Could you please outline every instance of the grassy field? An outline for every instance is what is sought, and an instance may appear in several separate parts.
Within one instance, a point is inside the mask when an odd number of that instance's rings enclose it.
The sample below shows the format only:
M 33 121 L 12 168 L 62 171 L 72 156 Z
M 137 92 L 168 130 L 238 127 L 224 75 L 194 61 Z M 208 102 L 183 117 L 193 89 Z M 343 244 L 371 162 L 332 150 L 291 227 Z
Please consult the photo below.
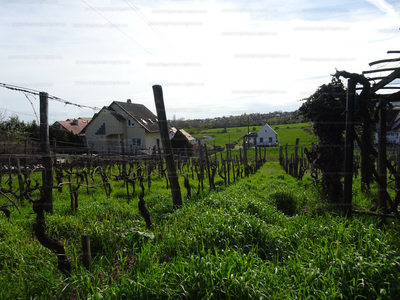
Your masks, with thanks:
M 309 176 L 299 182 L 283 172 L 277 162 L 268 161 L 257 173 L 228 187 L 219 184 L 216 191 L 205 190 L 190 200 L 184 196 L 184 207 L 173 212 L 170 191 L 165 189 L 165 179 L 153 179 L 151 191 L 146 191 L 145 198 L 154 225 L 152 230 L 148 230 L 137 209 L 137 197 L 128 203 L 125 190 L 119 182 L 112 182 L 113 190 L 110 199 L 106 198 L 99 181 L 92 183 L 98 187 L 87 195 L 83 188 L 79 193 L 79 210 L 75 213 L 71 212 L 67 190 L 60 194 L 55 193 L 54 214 L 46 216 L 48 234 L 62 240 L 73 266 L 71 277 L 66 277 L 58 271 L 55 255 L 41 245 L 33 235 L 32 226 L 35 218 L 30 204 L 21 208 L 21 214 L 14 210 L 8 223 L 4 215 L 0 215 L 0 299 L 400 299 L 400 253 L 397 221 L 388 220 L 385 228 L 380 227 L 376 218 L 357 216 L 347 219 L 337 216 L 321 196 Z M 90 235 L 93 260 L 92 271 L 82 268 L 82 252 L 80 241 L 82 233 Z M 359 181 L 355 179 L 354 200 L 356 209 L 368 208 L 376 197 L 376 186 L 368 196 L 359 192 Z
M 274 129 L 278 135 L 279 145 L 284 146 L 288 145 L 288 152 L 289 154 L 294 152 L 294 146 L 298 137 L 299 139 L 299 143 L 301 147 L 308 147 L 313 143 L 317 142 L 315 136 L 303 130 L 302 128 L 310 129 L 310 123 L 299 123 L 297 124 L 290 124 L 278 125 L 279 129 Z M 206 143 L 211 146 L 215 145 L 225 147 L 230 141 L 232 143 L 247 134 L 248 127 L 235 127 L 226 129 L 230 132 L 225 132 L 223 128 L 199 131 L 192 134 L 195 137 L 199 139 L 205 136 L 212 136 L 214 139 Z M 267 160 L 277 161 L 279 154 L 279 147 L 270 147 L 265 150 Z M 250 131 L 256 132 L 263 126 L 251 126 Z M 250 149 L 248 152 L 248 156 L 253 158 L 255 155 L 254 149 Z M 239 151 L 232 150 L 232 157 L 239 157 L 240 155 Z M 239 141 L 237 145 L 243 145 L 242 141 Z
M 299 123 L 297 124 L 289 124 L 279 125 L 277 130 L 274 125 L 273 128 L 277 133 L 278 135 L 279 144 L 283 146 L 287 144 L 292 146 L 295 145 L 296 138 L 300 138 L 300 144 L 308 145 L 316 141 L 314 135 L 311 135 L 302 129 L 300 128 L 310 128 L 310 123 Z M 199 139 L 205 136 L 212 136 L 213 140 L 207 143 L 213 145 L 220 146 L 224 147 L 230 142 L 232 143 L 247 134 L 248 130 L 248 126 L 245 127 L 237 127 L 227 128 L 227 133 L 223 128 L 215 129 L 204 130 L 192 133 L 193 136 Z M 263 127 L 261 126 L 250 126 L 250 132 L 256 132 Z M 242 146 L 242 140 L 237 144 Z

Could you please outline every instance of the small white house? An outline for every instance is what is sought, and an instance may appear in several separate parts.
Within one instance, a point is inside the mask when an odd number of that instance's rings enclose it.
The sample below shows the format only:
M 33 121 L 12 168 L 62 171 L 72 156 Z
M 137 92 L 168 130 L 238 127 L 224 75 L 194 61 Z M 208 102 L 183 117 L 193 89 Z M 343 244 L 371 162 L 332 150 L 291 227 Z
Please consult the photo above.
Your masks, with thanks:
M 277 133 L 267 124 L 266 124 L 257 132 L 257 136 L 255 137 L 257 146 L 277 146 L 278 144 L 278 140 Z
M 396 144 L 400 144 L 400 107 L 395 107 L 392 109 L 387 111 L 386 118 L 386 137 L 387 143 Z M 378 141 L 378 132 L 376 132 L 375 135 L 375 142 L 377 145 Z

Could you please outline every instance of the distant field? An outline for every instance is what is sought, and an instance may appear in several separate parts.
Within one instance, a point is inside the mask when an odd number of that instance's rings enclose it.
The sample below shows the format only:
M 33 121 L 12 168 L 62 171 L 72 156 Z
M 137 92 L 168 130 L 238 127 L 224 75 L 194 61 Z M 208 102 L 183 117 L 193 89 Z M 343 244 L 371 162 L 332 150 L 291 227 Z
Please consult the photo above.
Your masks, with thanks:
M 297 124 L 290 124 L 278 125 L 279 129 L 274 129 L 275 125 L 271 127 L 277 132 L 280 145 L 286 146 L 286 142 L 290 146 L 295 144 L 296 138 L 300 138 L 300 145 L 308 145 L 316 141 L 315 136 L 310 134 L 300 128 L 310 128 L 310 123 L 299 123 Z M 207 143 L 209 144 L 224 147 L 230 142 L 232 143 L 247 134 L 248 128 L 247 126 L 243 127 L 236 127 L 228 128 L 226 133 L 223 128 L 204 130 L 197 132 L 191 134 L 198 139 L 202 138 L 204 136 L 212 136 L 213 140 Z M 250 132 L 256 132 L 263 126 L 250 126 Z M 242 141 L 241 141 L 236 145 L 242 145 Z
M 227 132 L 224 132 L 224 128 L 211 129 L 207 130 L 203 130 L 192 134 L 195 138 L 199 139 L 205 136 L 212 136 L 213 140 L 207 143 L 213 145 L 214 145 L 214 141 L 216 146 L 221 146 L 225 147 L 229 142 L 232 143 L 247 134 L 248 128 L 247 126 L 243 127 L 232 127 L 227 129 Z M 259 130 L 263 126 L 250 126 L 250 132 L 254 132 Z M 241 141 L 238 145 L 242 145 Z
M 299 123 L 297 124 L 280 125 L 279 128 L 274 130 L 277 132 L 280 145 L 285 146 L 287 142 L 288 146 L 295 145 L 295 143 L 297 138 L 299 138 L 300 145 L 309 145 L 313 142 L 316 143 L 316 138 L 314 134 L 310 134 L 302 129 L 303 128 L 310 129 L 310 123 Z
M 297 138 L 299 138 L 300 146 L 309 146 L 312 142 L 316 142 L 316 137 L 312 134 L 310 134 L 301 128 L 310 129 L 310 123 L 298 123 L 296 124 L 286 124 L 276 125 L 280 128 L 275 129 L 276 126 L 271 126 L 278 134 L 279 145 L 284 146 L 288 145 L 288 153 L 292 153 L 294 150 L 294 146 Z M 191 133 L 195 138 L 199 139 L 205 136 L 211 136 L 214 138 L 206 144 L 225 147 L 227 143 L 232 143 L 247 134 L 248 129 L 252 132 L 256 132 L 263 126 L 250 126 L 249 128 L 246 126 L 243 127 L 234 127 L 228 128 L 226 132 L 225 132 L 224 128 L 211 129 L 207 130 L 203 130 Z M 279 147 L 271 147 L 265 149 L 266 154 L 265 154 L 268 161 L 277 161 L 279 156 Z M 251 158 L 255 156 L 254 148 L 249 150 L 247 155 Z M 241 155 L 239 150 L 233 150 L 232 153 L 233 157 Z M 237 143 L 238 147 L 242 145 L 242 140 Z M 261 154 L 264 155 L 264 149 Z

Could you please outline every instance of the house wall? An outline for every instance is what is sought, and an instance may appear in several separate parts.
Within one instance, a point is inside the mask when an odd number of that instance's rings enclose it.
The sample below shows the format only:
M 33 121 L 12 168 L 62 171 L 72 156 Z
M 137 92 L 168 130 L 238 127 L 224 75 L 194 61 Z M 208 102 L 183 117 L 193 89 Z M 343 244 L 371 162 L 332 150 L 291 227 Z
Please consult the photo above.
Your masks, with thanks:
M 390 141 L 392 143 L 399 143 L 399 134 L 398 132 L 394 132 L 390 131 L 392 132 L 387 132 L 386 136 L 388 141 Z
M 119 136 L 121 133 L 119 129 L 120 127 L 120 122 L 111 114 L 107 111 L 103 109 L 99 113 L 99 115 L 95 118 L 86 126 L 85 131 L 86 139 L 88 146 L 92 147 L 96 151 L 100 153 L 104 153 L 108 152 L 110 146 L 110 151 L 115 151 L 120 148 L 120 140 L 121 136 Z M 105 134 L 96 134 L 97 130 L 98 131 L 104 122 L 105 126 Z
M 152 149 L 154 145 L 157 145 L 156 141 L 161 138 L 159 132 L 154 133 L 148 132 L 138 123 L 131 118 L 130 120 L 126 115 L 127 120 L 120 121 L 112 114 L 107 110 L 104 109 L 100 111 L 98 116 L 91 121 L 86 128 L 86 136 L 87 144 L 93 148 L 97 153 L 107 153 L 109 150 L 113 153 L 122 153 L 122 147 L 125 146 L 125 153 L 129 154 L 135 151 L 135 148 L 144 149 L 142 148 Z M 95 134 L 105 122 L 105 134 Z M 122 110 L 120 114 L 125 114 Z M 138 143 L 138 139 L 140 139 L 140 143 Z
M 157 146 L 157 138 L 160 142 L 160 148 L 163 148 L 161 141 L 160 133 L 158 132 L 154 133 L 147 133 L 146 136 L 146 148 L 150 148 L 151 149 L 155 146 Z
M 400 136 L 399 132 L 389 131 L 386 134 L 386 139 L 388 143 L 395 143 L 399 144 L 400 142 Z M 378 133 L 375 133 L 375 139 L 374 143 L 377 144 L 378 144 Z
M 278 141 L 276 132 L 268 125 L 266 124 L 257 132 L 257 136 L 256 145 L 261 146 L 274 146 L 278 145 Z

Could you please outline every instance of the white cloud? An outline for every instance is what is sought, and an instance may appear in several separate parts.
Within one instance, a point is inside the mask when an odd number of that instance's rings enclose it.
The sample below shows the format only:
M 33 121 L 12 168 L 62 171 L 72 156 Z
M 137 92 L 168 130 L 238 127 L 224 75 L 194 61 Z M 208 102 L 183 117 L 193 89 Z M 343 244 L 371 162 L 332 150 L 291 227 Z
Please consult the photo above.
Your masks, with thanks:
M 386 50 L 396 50 L 398 43 L 398 21 L 394 18 L 387 18 L 387 14 L 396 15 L 396 5 L 387 5 L 373 1 L 386 14 L 376 14 L 376 9 L 363 1 L 352 4 L 342 1 L 324 6 L 316 1 L 292 1 L 291 6 L 280 1 L 270 2 L 267 7 L 264 2 L 216 1 L 138 1 L 117 2 L 104 1 L 88 2 L 96 11 L 82 2 L 65 3 L 61 2 L 23 5 L 5 4 L 0 13 L 0 37 L 3 42 L 0 46 L 1 82 L 18 84 L 44 91 L 75 103 L 100 107 L 110 104 L 113 100 L 124 101 L 128 98 L 145 105 L 155 112 L 151 84 L 162 84 L 167 111 L 179 118 L 200 118 L 230 115 L 234 112 L 266 112 L 275 110 L 290 111 L 300 107 L 298 100 L 315 91 L 319 85 L 329 82 L 336 68 L 359 73 L 368 68 L 369 62 L 387 57 Z M 0 89 L 0 108 L 18 112 L 23 119 L 32 121 L 32 108 L 22 93 Z M 50 102 L 50 117 L 52 121 L 94 114 L 91 110 Z M 139 9 L 141 17 L 134 10 Z
M 386 14 L 392 17 L 397 21 L 399 20 L 399 18 L 398 14 L 392 5 L 387 2 L 383 0 L 365 0 L 367 1 L 378 8 L 380 10 Z

